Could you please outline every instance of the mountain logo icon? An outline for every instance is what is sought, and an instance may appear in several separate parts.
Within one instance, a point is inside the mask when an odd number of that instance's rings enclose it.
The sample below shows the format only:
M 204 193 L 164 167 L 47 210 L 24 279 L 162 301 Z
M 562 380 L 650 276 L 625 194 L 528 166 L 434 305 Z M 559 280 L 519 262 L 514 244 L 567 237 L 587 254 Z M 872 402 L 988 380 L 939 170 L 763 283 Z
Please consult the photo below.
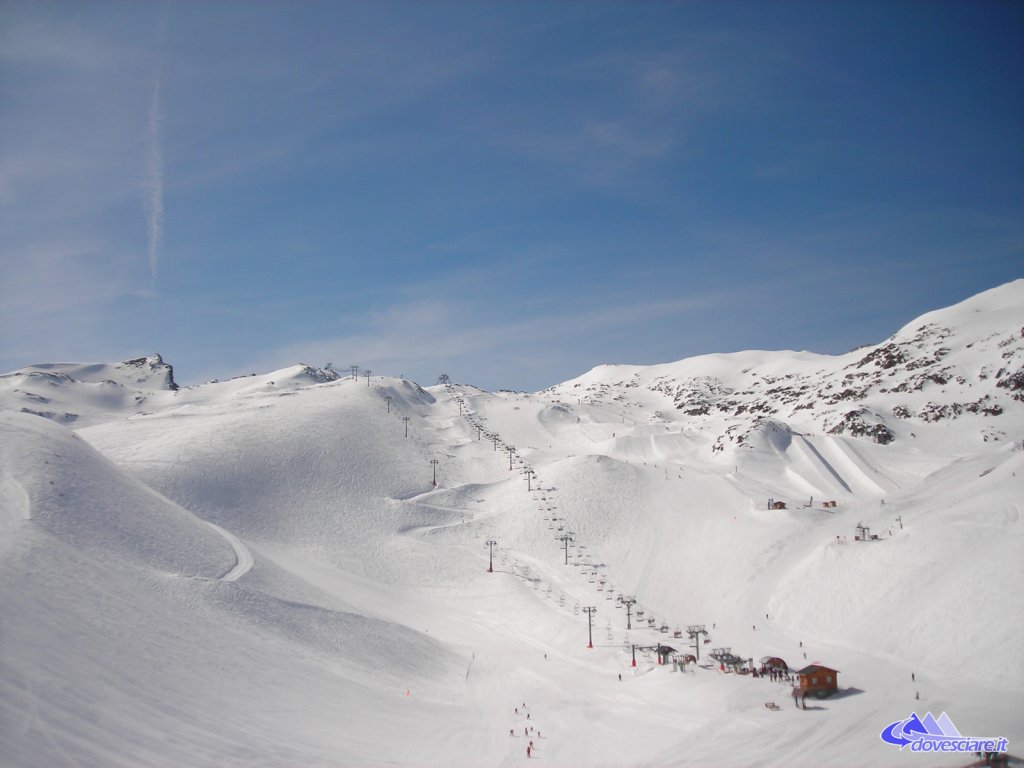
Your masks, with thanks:
M 962 735 L 947 714 L 943 711 L 937 718 L 929 711 L 922 719 L 915 711 L 909 717 L 889 724 L 880 734 L 881 741 L 903 749 L 909 746 L 913 752 L 947 752 L 992 753 L 1007 752 L 1008 740 L 1002 737 L 966 737 Z

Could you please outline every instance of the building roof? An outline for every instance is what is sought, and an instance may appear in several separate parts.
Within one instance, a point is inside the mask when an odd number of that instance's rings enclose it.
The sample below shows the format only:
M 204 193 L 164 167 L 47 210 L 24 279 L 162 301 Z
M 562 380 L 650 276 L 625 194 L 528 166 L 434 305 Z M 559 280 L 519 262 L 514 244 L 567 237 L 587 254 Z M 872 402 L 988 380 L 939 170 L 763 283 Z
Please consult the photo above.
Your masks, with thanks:
M 808 675 L 823 671 L 833 672 L 837 674 L 839 670 L 816 664 L 813 664 L 797 671 L 797 674 L 802 675 Z

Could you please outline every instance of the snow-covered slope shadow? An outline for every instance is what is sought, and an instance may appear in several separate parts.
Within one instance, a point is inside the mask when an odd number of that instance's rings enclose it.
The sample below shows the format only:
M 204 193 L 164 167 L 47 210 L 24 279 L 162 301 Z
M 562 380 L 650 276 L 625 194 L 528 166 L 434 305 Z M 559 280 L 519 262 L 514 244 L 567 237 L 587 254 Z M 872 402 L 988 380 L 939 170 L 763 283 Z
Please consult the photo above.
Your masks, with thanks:
M 0 617 L 0 734 L 5 764 L 28 768 L 103 766 L 134 768 L 140 765 L 360 764 L 403 761 L 408 746 L 400 740 L 382 746 L 377 737 L 381 721 L 421 742 L 425 708 L 448 705 L 462 696 L 466 660 L 427 634 L 351 611 L 337 595 L 327 595 L 225 530 L 206 523 L 125 474 L 64 427 L 30 414 L 0 413 L 0 467 Z M 282 715 L 302 727 L 279 728 Z
M 106 559 L 115 558 L 168 573 L 192 577 L 221 578 L 237 566 L 236 554 L 225 538 L 184 509 L 122 471 L 69 429 L 37 416 L 13 412 L 0 412 L 0 429 L 5 437 L 0 445 L 0 466 L 5 468 L 3 507 L 21 510 L 15 515 L 42 527 L 84 554 Z

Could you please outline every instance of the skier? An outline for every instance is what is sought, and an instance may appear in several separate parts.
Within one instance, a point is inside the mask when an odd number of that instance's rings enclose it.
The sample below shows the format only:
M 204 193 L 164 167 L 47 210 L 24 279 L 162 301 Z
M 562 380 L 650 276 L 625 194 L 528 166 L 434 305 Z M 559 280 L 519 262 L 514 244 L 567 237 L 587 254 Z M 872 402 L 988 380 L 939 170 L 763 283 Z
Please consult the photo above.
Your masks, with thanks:
M 529 745 L 528 747 L 527 745 L 526 752 L 528 759 L 531 758 L 532 749 Z

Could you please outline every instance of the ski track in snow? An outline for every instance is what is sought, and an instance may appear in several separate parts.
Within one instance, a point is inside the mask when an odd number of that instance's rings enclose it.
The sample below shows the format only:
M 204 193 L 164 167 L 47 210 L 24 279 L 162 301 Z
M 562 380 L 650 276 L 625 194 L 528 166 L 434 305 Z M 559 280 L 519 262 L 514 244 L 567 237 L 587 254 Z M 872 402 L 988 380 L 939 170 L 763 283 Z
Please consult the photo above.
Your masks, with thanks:
M 254 564 L 254 560 L 251 550 L 238 538 L 223 528 L 207 520 L 208 525 L 220 534 L 231 546 L 236 556 L 236 563 L 234 567 L 218 580 L 225 582 L 235 582 L 250 571 Z

